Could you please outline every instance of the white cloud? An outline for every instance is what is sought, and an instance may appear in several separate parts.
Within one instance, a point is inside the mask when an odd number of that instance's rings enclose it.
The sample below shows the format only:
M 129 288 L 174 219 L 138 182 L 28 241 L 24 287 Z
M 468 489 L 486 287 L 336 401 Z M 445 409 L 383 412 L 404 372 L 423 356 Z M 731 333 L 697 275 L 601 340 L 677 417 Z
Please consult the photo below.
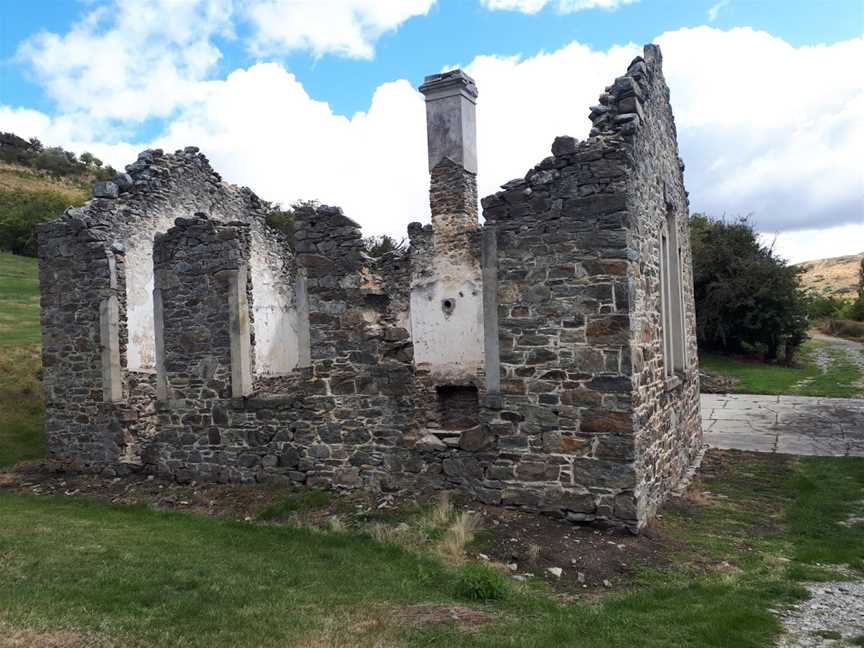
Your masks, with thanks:
M 269 63 L 234 72 L 223 82 L 209 82 L 204 100 L 184 113 L 156 143 L 168 151 L 193 143 L 209 156 L 215 168 L 232 182 L 250 186 L 262 197 L 287 203 L 297 199 L 316 199 L 343 207 L 352 217 L 361 219 L 367 233 L 390 233 L 404 238 L 407 222 L 423 219 L 427 212 L 427 175 L 425 145 L 425 111 L 422 97 L 404 80 L 378 86 L 368 110 L 348 118 L 334 114 L 326 103 L 311 99 L 295 77 L 278 64 Z
M 703 27 L 666 33 L 657 38 L 663 49 L 665 74 L 670 87 L 692 210 L 731 216 L 751 213 L 759 230 L 779 234 L 777 249 L 792 260 L 850 253 L 862 248 L 864 170 L 859 159 L 864 146 L 864 94 L 856 62 L 864 59 L 864 38 L 826 46 L 795 48 L 780 39 L 748 29 L 722 31 Z M 234 72 L 223 80 L 191 82 L 164 135 L 149 145 L 172 149 L 192 144 L 200 146 L 227 180 L 250 186 L 264 198 L 288 203 L 301 197 L 341 205 L 370 232 L 403 236 L 408 221 L 429 219 L 423 98 L 404 80 L 382 85 L 376 90 L 368 110 L 349 118 L 334 114 L 327 104 L 309 97 L 301 83 L 278 63 L 267 63 Z M 589 130 L 588 107 L 641 49 L 633 43 L 598 52 L 577 43 L 528 58 L 479 56 L 465 68 L 479 82 L 478 137 L 481 196 L 495 191 L 499 184 L 521 175 L 547 155 L 554 136 L 567 133 L 584 139 Z M 92 125 L 79 130 L 80 114 L 73 111 L 51 119 L 33 111 L 0 109 L 0 128 L 81 151 L 88 150 L 117 166 L 134 160 L 133 147 L 102 136 Z M 800 234 L 799 230 L 819 230 L 822 234 Z
M 374 43 L 382 34 L 395 29 L 409 18 L 426 14 L 436 0 L 256 0 L 248 4 L 246 12 L 256 31 L 251 50 L 259 54 L 303 49 L 311 51 L 315 56 L 332 53 L 354 58 L 371 59 L 374 53 Z
M 210 41 L 217 34 L 230 36 L 232 0 L 154 0 L 146 2 L 126 2 L 118 0 L 115 4 L 98 6 L 65 35 L 42 32 L 25 41 L 19 49 L 18 58 L 30 64 L 38 81 L 64 114 L 81 110 L 96 120 L 141 120 L 151 117 L 167 117 L 179 106 L 194 99 L 196 84 L 214 69 L 222 54 Z
M 106 129 L 117 121 L 172 117 L 179 108 L 200 101 L 201 82 L 211 77 L 222 56 L 216 38 L 236 38 L 237 27 L 251 25 L 247 46 L 256 56 L 305 49 L 317 56 L 329 53 L 356 58 L 372 58 L 375 40 L 411 17 L 427 13 L 436 0 L 247 0 L 242 3 L 231 0 L 150 0 L 146 2 L 115 0 L 95 7 L 65 35 L 42 31 L 20 45 L 17 57 L 31 68 L 37 80 L 63 113 L 80 112 Z
M 864 253 L 864 223 L 860 224 L 852 224 L 825 229 L 811 229 L 783 232 L 778 233 L 774 232 L 765 233 L 760 237 L 763 244 L 772 246 L 778 254 L 792 263 L 799 263 L 803 261 Z
M 554 5 L 556 10 L 560 13 L 570 13 L 597 8 L 609 10 L 614 10 L 621 6 L 637 2 L 640 0 L 480 0 L 482 5 L 489 10 L 502 10 L 517 11 L 527 14 L 536 14 L 549 5 Z
M 730 4 L 730 0 L 721 0 L 710 7 L 707 11 L 707 16 L 709 21 L 711 22 L 715 21 L 719 14 L 722 9 Z

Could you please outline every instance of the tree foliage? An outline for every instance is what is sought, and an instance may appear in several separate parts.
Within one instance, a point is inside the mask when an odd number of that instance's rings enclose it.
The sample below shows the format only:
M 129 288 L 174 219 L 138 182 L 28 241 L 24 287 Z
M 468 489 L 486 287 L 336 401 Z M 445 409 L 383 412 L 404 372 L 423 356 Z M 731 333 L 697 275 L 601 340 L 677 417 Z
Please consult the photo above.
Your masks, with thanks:
M 782 351 L 788 361 L 806 337 L 807 321 L 806 299 L 800 285 L 800 269 L 789 265 L 770 248 L 759 243 L 756 232 L 746 218 L 730 221 L 712 219 L 702 214 L 696 214 L 690 218 L 691 243 L 694 269 L 694 285 L 697 319 L 697 333 L 700 345 L 704 348 L 727 353 L 759 353 L 769 360 L 775 360 Z
M 68 196 L 58 193 L 45 191 L 37 192 L 18 191 L 14 192 L 0 192 L 0 249 L 24 256 L 37 256 L 37 242 L 36 227 L 38 223 L 56 218 L 61 215 L 70 202 Z
M 298 211 L 307 210 L 314 210 L 319 206 L 319 202 L 315 200 L 298 200 L 291 204 L 287 209 L 283 209 L 279 203 L 273 203 L 264 201 L 266 214 L 265 221 L 271 227 L 283 233 L 287 238 L 289 249 L 293 250 L 295 246 L 295 227 L 296 215 Z

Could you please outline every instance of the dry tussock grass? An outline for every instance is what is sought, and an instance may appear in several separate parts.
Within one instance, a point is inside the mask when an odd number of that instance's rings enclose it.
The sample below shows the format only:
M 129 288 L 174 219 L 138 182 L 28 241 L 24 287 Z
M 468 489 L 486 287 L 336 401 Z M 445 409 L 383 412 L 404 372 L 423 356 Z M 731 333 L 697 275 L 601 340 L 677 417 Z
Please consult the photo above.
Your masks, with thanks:
M 381 636 L 386 630 L 392 619 L 399 618 L 390 611 L 383 609 L 370 609 L 361 614 L 331 615 L 326 618 L 323 628 L 315 632 L 297 644 L 298 648 L 401 648 L 404 644 L 395 642 Z
M 412 551 L 424 551 L 430 548 L 440 556 L 450 562 L 461 563 L 465 557 L 465 548 L 474 538 L 476 533 L 481 527 L 480 517 L 470 512 L 457 512 L 447 493 L 442 493 L 432 508 L 422 515 L 394 526 L 375 521 L 365 527 L 368 534 L 378 542 L 395 544 Z
M 31 170 L 3 164 L 0 168 L 0 191 L 51 192 L 61 194 L 72 202 L 84 200 L 89 196 L 84 184 L 76 184 L 65 180 L 38 175 Z

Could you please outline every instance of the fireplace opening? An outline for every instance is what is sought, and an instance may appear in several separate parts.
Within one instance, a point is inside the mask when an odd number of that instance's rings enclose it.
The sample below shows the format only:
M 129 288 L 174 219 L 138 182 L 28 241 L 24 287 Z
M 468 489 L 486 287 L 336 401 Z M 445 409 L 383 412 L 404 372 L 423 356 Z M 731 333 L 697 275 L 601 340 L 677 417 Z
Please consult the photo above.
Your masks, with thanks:
M 442 385 L 436 387 L 439 407 L 441 428 L 445 430 L 464 430 L 479 425 L 479 406 L 478 391 L 476 386 L 457 385 Z

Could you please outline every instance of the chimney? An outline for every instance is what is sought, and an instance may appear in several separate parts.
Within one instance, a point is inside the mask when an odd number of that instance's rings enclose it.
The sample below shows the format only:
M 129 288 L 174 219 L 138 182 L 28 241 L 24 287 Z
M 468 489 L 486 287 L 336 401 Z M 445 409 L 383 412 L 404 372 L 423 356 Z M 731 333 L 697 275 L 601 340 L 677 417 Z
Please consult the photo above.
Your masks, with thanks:
M 476 176 L 477 171 L 475 102 L 478 95 L 474 80 L 459 69 L 425 77 L 424 82 L 419 89 L 426 101 L 428 158 L 431 179 L 430 186 L 430 203 L 433 229 L 437 235 L 453 234 L 477 227 L 477 199 Z

